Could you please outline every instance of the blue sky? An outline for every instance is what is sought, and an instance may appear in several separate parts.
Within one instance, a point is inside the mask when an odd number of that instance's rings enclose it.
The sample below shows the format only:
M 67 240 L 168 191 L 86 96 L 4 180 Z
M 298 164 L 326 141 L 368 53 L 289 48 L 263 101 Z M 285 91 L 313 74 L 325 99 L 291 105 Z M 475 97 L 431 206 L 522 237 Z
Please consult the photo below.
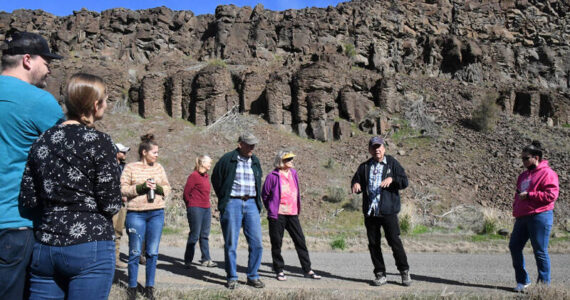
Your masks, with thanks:
M 62 16 L 71 15 L 74 10 L 79 10 L 83 8 L 93 11 L 100 12 L 107 9 L 119 7 L 129 8 L 134 10 L 165 6 L 175 10 L 191 10 L 197 15 L 201 14 L 214 13 L 216 6 L 226 4 L 233 4 L 240 7 L 247 5 L 253 7 L 258 3 L 264 4 L 265 9 L 275 10 L 298 9 L 308 7 L 326 7 L 330 5 L 335 6 L 339 3 L 348 0 L 277 0 L 273 1 L 255 0 L 215 0 L 211 1 L 205 0 L 167 0 L 163 1 L 149 0 L 93 0 L 95 1 L 70 0 L 0 0 L 0 11 L 11 12 L 16 9 L 41 9 L 58 16 Z

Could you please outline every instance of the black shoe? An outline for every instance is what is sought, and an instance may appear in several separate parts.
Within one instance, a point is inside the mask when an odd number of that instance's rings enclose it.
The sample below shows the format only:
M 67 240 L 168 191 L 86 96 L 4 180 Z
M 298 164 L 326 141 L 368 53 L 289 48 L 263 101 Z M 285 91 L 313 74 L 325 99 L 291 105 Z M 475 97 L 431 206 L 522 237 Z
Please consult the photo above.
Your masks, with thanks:
M 136 287 L 130 287 L 128 288 L 127 289 L 127 299 L 130 300 L 134 300 L 136 299 L 136 295 L 137 289 Z
M 387 283 L 387 279 L 385 275 L 386 274 L 379 273 L 375 275 L 375 279 L 372 281 L 372 285 L 376 286 L 380 286 L 385 284 Z
M 405 270 L 407 271 L 402 271 L 401 274 L 402 281 L 402 285 L 406 286 L 410 286 L 412 284 L 411 275 L 409 274 L 409 270 Z
M 265 284 L 259 279 L 252 279 L 254 280 L 248 279 L 247 281 L 247 285 L 257 288 L 264 288 L 265 286 Z
M 232 290 L 237 288 L 238 284 L 238 281 L 236 280 L 229 280 L 227 283 L 227 288 Z
M 145 298 L 146 298 L 150 300 L 154 300 L 156 299 L 154 295 L 154 287 L 150 286 L 152 287 L 145 287 L 144 294 Z

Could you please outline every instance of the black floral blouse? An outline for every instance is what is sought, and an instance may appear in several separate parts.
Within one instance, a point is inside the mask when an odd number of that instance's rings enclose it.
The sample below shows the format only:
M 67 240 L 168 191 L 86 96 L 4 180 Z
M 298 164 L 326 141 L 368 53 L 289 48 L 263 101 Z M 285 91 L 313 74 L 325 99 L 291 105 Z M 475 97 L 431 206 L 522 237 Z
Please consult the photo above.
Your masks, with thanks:
M 41 135 L 31 148 L 21 185 L 19 201 L 23 209 L 30 209 L 37 216 L 34 221 L 34 231 L 37 240 L 44 244 L 56 246 L 64 246 L 95 241 L 114 240 L 114 233 L 111 217 L 121 209 L 120 174 L 114 145 L 109 135 L 83 125 L 75 124 L 62 124 L 51 128 Z

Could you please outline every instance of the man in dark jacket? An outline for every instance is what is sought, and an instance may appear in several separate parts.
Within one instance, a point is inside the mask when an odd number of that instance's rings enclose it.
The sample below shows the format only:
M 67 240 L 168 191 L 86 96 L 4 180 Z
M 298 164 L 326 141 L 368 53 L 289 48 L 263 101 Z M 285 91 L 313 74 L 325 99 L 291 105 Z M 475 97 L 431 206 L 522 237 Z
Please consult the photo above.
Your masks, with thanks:
M 125 204 L 127 201 L 127 197 L 122 196 L 122 205 L 120 211 L 116 214 L 112 218 L 115 235 L 116 261 L 116 268 L 124 269 L 128 267 L 126 263 L 120 260 L 120 242 L 123 235 L 123 230 L 125 227 L 125 223 L 127 211 Z M 117 152 L 116 158 L 119 166 L 120 171 L 121 175 L 126 165 L 126 156 L 130 149 L 130 147 L 127 147 L 122 144 L 119 143 L 115 144 Z M 141 255 L 141 261 L 144 256 L 146 255 Z
M 262 242 L 260 212 L 262 207 L 261 196 L 261 183 L 262 171 L 258 158 L 252 153 L 258 140 L 252 133 L 245 133 L 238 138 L 238 148 L 223 155 L 214 167 L 211 177 L 211 182 L 218 199 L 218 208 L 220 212 L 220 218 L 224 241 L 225 268 L 227 275 L 227 288 L 236 289 L 238 282 L 236 259 L 236 252 L 240 230 L 243 223 L 243 231 L 249 245 L 249 255 L 247 271 L 247 284 L 257 288 L 264 288 L 264 284 L 259 278 L 258 270 L 261 264 L 262 252 Z
M 388 244 L 392 249 L 397 268 L 400 272 L 403 285 L 407 286 L 411 285 L 411 280 L 407 258 L 400 236 L 399 224 L 397 215 L 401 208 L 399 190 L 406 188 L 408 184 L 407 177 L 403 168 L 394 157 L 385 154 L 384 140 L 377 136 L 370 139 L 368 149 L 372 157 L 360 165 L 353 177 L 351 183 L 353 193 L 362 193 L 362 208 L 364 215 L 369 245 L 368 245 L 374 267 L 375 278 L 372 283 L 377 286 L 387 283 L 386 270 L 381 249 L 381 227 L 383 227 Z

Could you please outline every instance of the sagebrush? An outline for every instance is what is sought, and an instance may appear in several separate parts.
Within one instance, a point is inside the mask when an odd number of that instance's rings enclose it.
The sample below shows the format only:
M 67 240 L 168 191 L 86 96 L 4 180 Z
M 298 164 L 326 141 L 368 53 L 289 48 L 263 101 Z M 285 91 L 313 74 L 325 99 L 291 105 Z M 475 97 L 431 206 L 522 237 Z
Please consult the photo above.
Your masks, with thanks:
M 484 132 L 488 132 L 492 131 L 495 127 L 499 116 L 499 108 L 496 103 L 497 95 L 493 93 L 487 93 L 481 100 L 479 104 L 472 113 L 471 123 L 475 129 Z

